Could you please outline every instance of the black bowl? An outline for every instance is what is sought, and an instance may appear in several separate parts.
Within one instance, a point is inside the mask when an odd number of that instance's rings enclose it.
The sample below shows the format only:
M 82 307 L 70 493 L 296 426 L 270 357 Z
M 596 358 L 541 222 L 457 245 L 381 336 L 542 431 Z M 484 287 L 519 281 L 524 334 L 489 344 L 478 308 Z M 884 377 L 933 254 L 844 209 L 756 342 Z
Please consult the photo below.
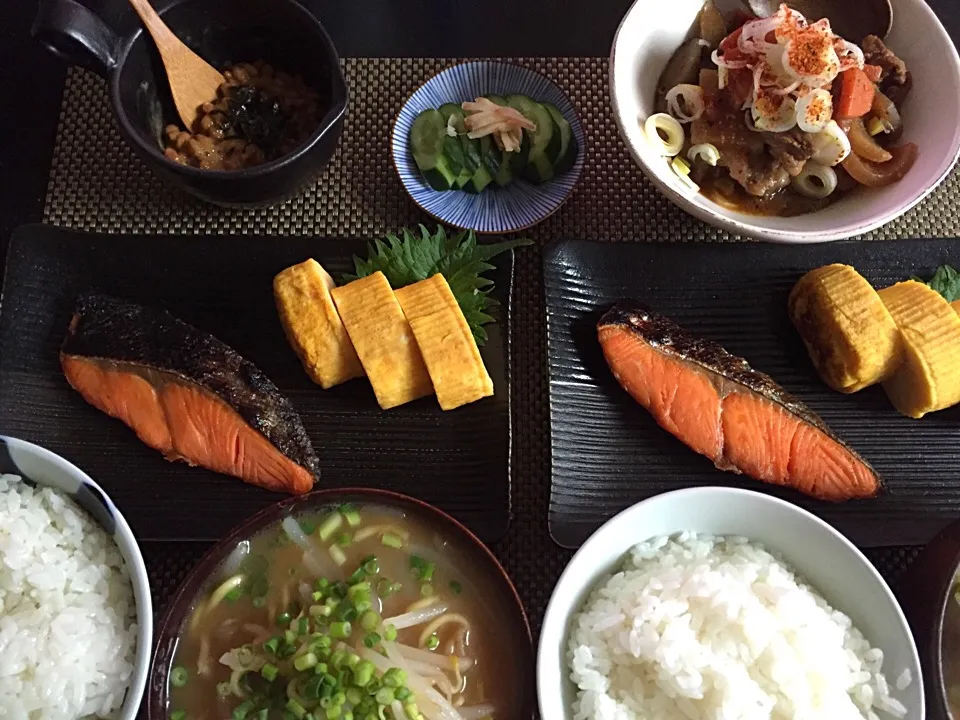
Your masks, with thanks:
M 950 720 L 947 702 L 947 683 L 944 676 L 942 638 L 947 615 L 948 602 L 952 602 L 954 577 L 960 564 L 960 519 L 946 527 L 930 544 L 925 547 L 904 573 L 898 585 L 900 598 L 915 638 L 925 679 L 926 705 L 927 711 L 926 720 Z
M 312 182 L 329 161 L 340 138 L 347 102 L 347 89 L 336 50 L 317 17 L 293 0 L 176 0 L 157 8 L 166 24 L 189 47 L 215 67 L 221 68 L 230 63 L 265 60 L 276 68 L 300 76 L 327 101 L 328 110 L 315 132 L 296 150 L 280 158 L 252 168 L 235 171 L 202 170 L 172 162 L 163 156 L 162 130 L 169 123 L 179 124 L 163 65 L 152 39 L 131 10 L 122 11 L 110 26 L 75 0 L 42 0 L 33 29 L 34 36 L 56 55 L 96 71 L 106 79 L 110 102 L 121 134 L 142 160 L 167 182 L 211 203 L 232 206 L 251 206 L 271 204 L 287 199 Z

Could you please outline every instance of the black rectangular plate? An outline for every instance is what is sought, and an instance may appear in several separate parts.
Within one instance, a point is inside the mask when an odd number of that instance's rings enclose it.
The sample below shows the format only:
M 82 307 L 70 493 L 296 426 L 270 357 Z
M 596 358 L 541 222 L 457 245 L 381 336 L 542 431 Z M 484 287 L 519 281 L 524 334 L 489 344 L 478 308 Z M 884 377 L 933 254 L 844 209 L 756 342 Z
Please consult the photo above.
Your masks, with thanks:
M 552 478 L 549 517 L 551 535 L 561 545 L 574 548 L 607 519 L 632 504 L 662 492 L 697 485 L 721 484 L 763 491 L 787 499 L 818 514 L 862 546 L 924 544 L 960 511 L 960 407 L 946 410 L 915 421 L 897 414 L 879 386 L 848 396 L 833 392 L 820 381 L 786 313 L 787 296 L 795 281 L 809 269 L 836 262 L 851 264 L 879 288 L 915 275 L 929 276 L 939 264 L 960 262 L 960 244 L 953 240 L 903 240 L 886 242 L 849 242 L 819 245 L 600 243 L 570 241 L 553 244 L 544 254 L 551 412 Z M 693 332 L 711 338 L 771 376 L 802 399 L 877 469 L 886 482 L 886 492 L 876 499 L 833 505 L 719 470 L 662 429 L 615 381 L 605 362 L 595 335 L 598 318 L 613 302 L 632 296 Z
M 450 512 L 489 543 L 503 537 L 510 521 L 510 460 L 509 313 L 513 268 L 512 253 L 499 256 L 489 277 L 495 281 L 500 322 L 489 327 L 490 339 L 481 352 L 496 389 L 495 396 L 450 412 L 442 412 L 433 396 L 386 412 L 380 411 L 369 383 L 358 379 L 324 392 L 309 380 L 283 335 L 272 296 L 272 277 L 283 268 L 313 256 L 335 277 L 352 269 L 352 254 L 366 253 L 364 240 L 310 238 L 99 235 L 71 232 L 40 225 L 18 228 L 11 241 L 0 309 L 0 432 L 40 444 L 75 463 L 102 484 L 142 540 L 215 540 L 244 518 L 283 497 L 203 469 L 165 461 L 159 453 L 142 444 L 128 428 L 90 406 L 68 386 L 59 368 L 58 352 L 78 293 L 93 289 L 169 310 L 177 317 L 215 335 L 261 368 L 297 408 L 322 463 L 319 487 L 377 487 L 412 495 Z

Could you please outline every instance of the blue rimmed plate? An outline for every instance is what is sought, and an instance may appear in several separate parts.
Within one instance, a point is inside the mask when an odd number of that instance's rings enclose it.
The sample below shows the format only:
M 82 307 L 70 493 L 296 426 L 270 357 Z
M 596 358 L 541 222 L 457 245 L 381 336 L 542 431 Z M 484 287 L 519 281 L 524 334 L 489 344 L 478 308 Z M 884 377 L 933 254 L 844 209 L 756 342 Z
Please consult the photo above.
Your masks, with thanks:
M 543 75 L 523 67 L 496 61 L 476 61 L 458 65 L 439 73 L 418 89 L 403 106 L 394 125 L 391 141 L 393 159 L 403 185 L 415 203 L 426 212 L 445 224 L 482 233 L 508 233 L 526 229 L 542 221 L 559 209 L 572 192 L 582 172 L 586 147 L 583 129 L 572 103 L 559 87 Z M 410 130 L 415 119 L 422 111 L 451 102 L 461 103 L 488 94 L 500 95 L 519 94 L 527 95 L 539 102 L 554 103 L 568 121 L 579 147 L 578 157 L 569 171 L 542 185 L 535 185 L 519 179 L 504 187 L 490 187 L 478 195 L 454 190 L 443 192 L 432 189 L 423 178 L 414 161 L 409 143 Z

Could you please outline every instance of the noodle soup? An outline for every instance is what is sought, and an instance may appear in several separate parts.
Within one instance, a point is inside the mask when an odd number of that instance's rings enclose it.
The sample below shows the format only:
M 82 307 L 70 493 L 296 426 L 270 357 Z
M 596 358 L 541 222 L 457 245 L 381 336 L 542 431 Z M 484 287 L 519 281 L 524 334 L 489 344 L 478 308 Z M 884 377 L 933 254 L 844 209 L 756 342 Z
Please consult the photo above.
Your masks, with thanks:
M 290 516 L 237 546 L 205 588 L 185 618 L 168 675 L 167 716 L 172 720 L 507 720 L 519 717 L 524 699 L 525 657 L 511 633 L 509 607 L 485 572 L 478 574 L 465 554 L 415 514 L 376 505 L 342 505 L 315 513 Z

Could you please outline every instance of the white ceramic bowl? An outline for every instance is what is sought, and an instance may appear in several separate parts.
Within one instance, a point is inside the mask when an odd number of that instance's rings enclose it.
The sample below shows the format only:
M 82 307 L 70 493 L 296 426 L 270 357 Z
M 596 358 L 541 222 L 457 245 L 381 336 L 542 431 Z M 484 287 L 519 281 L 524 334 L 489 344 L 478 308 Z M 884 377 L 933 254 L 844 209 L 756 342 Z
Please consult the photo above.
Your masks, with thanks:
M 558 581 L 547 609 L 538 647 L 537 686 L 541 717 L 553 720 L 572 720 L 572 702 L 576 695 L 566 660 L 568 626 L 597 583 L 608 576 L 632 546 L 653 537 L 674 534 L 684 530 L 710 534 L 744 536 L 779 554 L 837 609 L 847 614 L 871 643 L 884 651 L 884 670 L 892 684 L 904 669 L 909 669 L 914 682 L 902 693 L 891 688 L 892 694 L 909 708 L 909 720 L 925 718 L 923 683 L 917 649 L 906 620 L 894 596 L 874 567 L 847 539 L 821 520 L 790 503 L 756 492 L 724 487 L 701 487 L 669 492 L 637 504 L 614 517 L 593 534 L 575 555 Z
M 153 625 L 153 611 L 148 576 L 141 552 L 130 528 L 116 507 L 99 485 L 77 467 L 59 456 L 32 443 L 0 435 L 0 472 L 19 475 L 38 484 L 57 489 L 72 497 L 75 502 L 86 510 L 114 539 L 126 563 L 133 587 L 138 627 L 137 647 L 133 674 L 117 720 L 136 720 L 145 688 L 152 651 Z
M 913 87 L 901 111 L 905 128 L 903 140 L 916 142 L 920 148 L 916 164 L 900 182 L 878 189 L 860 188 L 820 212 L 789 218 L 766 217 L 743 214 L 719 206 L 701 195 L 684 189 L 667 163 L 650 148 L 641 126 L 654 111 L 655 89 L 660 75 L 671 55 L 690 34 L 703 0 L 671 0 L 667 2 L 636 0 L 619 27 L 611 53 L 611 94 L 614 112 L 620 132 L 635 160 L 652 182 L 678 206 L 700 219 L 731 232 L 772 241 L 794 243 L 818 242 L 847 238 L 872 230 L 898 217 L 918 203 L 941 182 L 956 162 L 960 148 L 960 59 L 950 37 L 924 0 L 892 0 L 894 11 L 893 30 L 885 41 L 907 64 L 913 76 Z M 720 9 L 730 5 L 730 0 L 717 0 Z

